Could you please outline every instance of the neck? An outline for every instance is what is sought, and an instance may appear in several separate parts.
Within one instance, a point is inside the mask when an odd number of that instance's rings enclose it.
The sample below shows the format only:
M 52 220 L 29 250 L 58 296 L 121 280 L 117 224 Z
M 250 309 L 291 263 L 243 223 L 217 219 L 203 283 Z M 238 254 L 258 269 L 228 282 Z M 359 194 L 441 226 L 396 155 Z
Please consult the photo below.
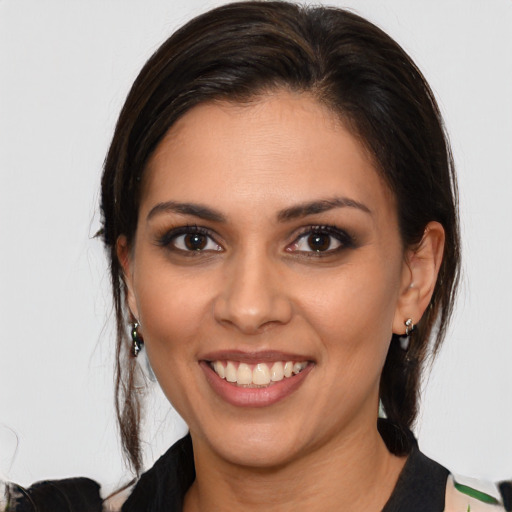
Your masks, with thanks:
M 235 465 L 223 460 L 214 461 L 207 447 L 193 437 L 196 469 L 196 479 L 186 497 L 184 511 L 191 512 L 215 510 L 220 512 L 233 510 L 237 507 L 243 507 L 244 512 L 260 511 L 271 512 L 300 512 L 313 510 L 332 511 L 346 510 L 371 512 L 382 510 L 394 487 L 406 459 L 390 454 L 378 432 L 375 421 L 373 428 L 358 428 L 349 435 L 345 434 L 323 446 L 317 447 L 301 457 L 278 467 L 266 468 L 257 468 Z

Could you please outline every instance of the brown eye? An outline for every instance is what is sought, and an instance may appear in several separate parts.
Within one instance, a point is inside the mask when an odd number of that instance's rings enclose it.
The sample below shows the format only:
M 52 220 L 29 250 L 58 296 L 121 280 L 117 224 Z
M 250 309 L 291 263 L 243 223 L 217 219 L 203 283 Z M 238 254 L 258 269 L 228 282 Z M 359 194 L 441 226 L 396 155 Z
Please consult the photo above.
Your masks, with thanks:
M 196 227 L 186 227 L 182 228 L 180 227 L 167 233 L 158 241 L 159 245 L 166 247 L 172 250 L 176 250 L 185 253 L 193 253 L 217 251 L 221 251 L 222 247 L 218 244 L 215 241 L 209 233 L 204 233 Z
M 304 232 L 290 245 L 286 249 L 287 252 L 308 255 L 313 255 L 324 256 L 331 255 L 340 251 L 354 247 L 354 240 L 345 230 L 332 226 L 312 226 Z
M 184 240 L 183 241 L 187 249 L 193 251 L 198 251 L 202 250 L 206 247 L 208 240 L 206 236 L 198 233 L 193 233 L 184 236 Z
M 332 242 L 332 236 L 328 234 L 322 233 L 313 233 L 308 236 L 307 242 L 311 250 L 317 252 L 321 252 L 329 250 Z

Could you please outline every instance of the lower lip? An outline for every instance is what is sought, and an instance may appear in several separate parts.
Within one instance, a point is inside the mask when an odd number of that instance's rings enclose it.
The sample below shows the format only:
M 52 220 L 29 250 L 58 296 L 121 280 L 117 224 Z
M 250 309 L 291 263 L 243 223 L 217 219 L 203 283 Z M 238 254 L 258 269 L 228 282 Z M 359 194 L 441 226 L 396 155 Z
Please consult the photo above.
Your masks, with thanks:
M 311 363 L 303 370 L 299 373 L 293 376 L 271 384 L 266 387 L 256 388 L 240 387 L 234 384 L 228 382 L 217 375 L 207 362 L 201 360 L 200 365 L 204 372 L 208 382 L 215 392 L 225 401 L 232 405 L 239 407 L 264 407 L 272 405 L 284 399 L 289 396 L 298 389 L 313 367 Z

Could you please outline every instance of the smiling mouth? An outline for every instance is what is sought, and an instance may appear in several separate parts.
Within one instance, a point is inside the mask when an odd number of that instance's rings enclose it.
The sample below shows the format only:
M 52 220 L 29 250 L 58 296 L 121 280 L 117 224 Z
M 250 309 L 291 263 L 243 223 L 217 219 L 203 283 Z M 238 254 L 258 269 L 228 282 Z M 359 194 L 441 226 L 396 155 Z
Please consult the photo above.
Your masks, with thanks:
M 263 388 L 293 377 L 303 371 L 309 365 L 308 361 L 277 361 L 270 364 L 263 362 L 259 362 L 254 364 L 250 364 L 234 361 L 223 361 L 218 360 L 209 362 L 209 365 L 220 378 L 239 387 L 250 388 Z

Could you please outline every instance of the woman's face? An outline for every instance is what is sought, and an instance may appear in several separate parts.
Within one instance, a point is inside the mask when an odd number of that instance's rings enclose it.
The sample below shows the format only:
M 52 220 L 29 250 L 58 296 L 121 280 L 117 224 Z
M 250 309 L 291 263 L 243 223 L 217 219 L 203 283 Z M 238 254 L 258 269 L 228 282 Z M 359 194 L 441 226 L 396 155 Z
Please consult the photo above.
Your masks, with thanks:
M 130 252 L 120 243 L 120 253 L 125 265 L 130 309 L 140 321 L 148 356 L 163 391 L 188 424 L 195 443 L 226 460 L 244 465 L 269 466 L 283 463 L 376 426 L 379 379 L 393 330 L 403 333 L 400 300 L 411 279 L 399 234 L 394 198 L 361 145 L 326 108 L 307 95 L 278 92 L 246 105 L 223 103 L 202 104 L 185 114 L 172 128 L 156 150 L 145 173 L 136 237 Z

